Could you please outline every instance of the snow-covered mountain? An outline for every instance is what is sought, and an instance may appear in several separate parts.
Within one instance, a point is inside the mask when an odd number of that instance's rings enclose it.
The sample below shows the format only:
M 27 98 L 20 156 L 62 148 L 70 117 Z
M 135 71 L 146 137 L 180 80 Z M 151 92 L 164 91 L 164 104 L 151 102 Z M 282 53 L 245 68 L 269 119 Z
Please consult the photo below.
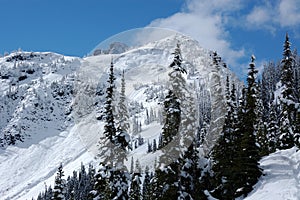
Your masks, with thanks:
M 103 132 L 103 121 L 97 119 L 101 119 L 103 108 L 105 87 L 111 61 L 113 61 L 115 68 L 117 90 L 120 91 L 120 82 L 122 71 L 125 71 L 127 101 L 130 115 L 131 135 L 134 141 L 141 137 L 145 141 L 152 141 L 157 138 L 161 132 L 162 103 L 168 88 L 169 73 L 172 69 L 168 67 L 173 58 L 173 53 L 177 43 L 180 43 L 184 66 L 187 71 L 186 80 L 188 84 L 188 89 L 194 94 L 198 116 L 197 123 L 201 125 L 208 120 L 207 132 L 204 151 L 208 152 L 218 137 L 222 128 L 223 118 L 225 111 L 224 92 L 226 76 L 230 76 L 240 87 L 242 85 L 230 70 L 222 65 L 217 66 L 213 64 L 212 52 L 204 49 L 194 40 L 181 35 L 175 35 L 150 43 L 140 47 L 128 50 L 123 46 L 116 51 L 84 58 L 69 57 L 53 53 L 23 52 L 16 52 L 0 59 L 0 138 L 1 142 L 0 159 L 0 193 L 1 199 L 30 199 L 38 194 L 47 185 L 53 184 L 55 173 L 59 164 L 63 163 L 65 174 L 70 175 L 74 169 L 80 169 L 80 163 L 86 164 L 93 163 L 96 167 L 98 160 L 94 158 L 99 152 L 98 141 Z M 268 192 L 274 187 L 266 182 L 273 181 L 273 175 L 268 178 L 269 174 L 275 173 L 278 166 L 267 164 L 279 159 L 284 152 L 278 152 L 262 160 L 262 164 L 268 172 L 262 179 L 253 193 L 249 195 L 249 199 L 260 199 L 264 192 Z M 147 154 L 147 142 L 139 145 L 132 151 L 128 153 L 128 166 L 131 158 L 140 160 L 143 168 L 147 165 L 151 167 L 159 153 Z M 291 169 L 291 179 L 295 174 L 296 164 L 291 161 L 293 165 Z M 267 184 L 271 189 L 263 188 Z M 203 120 L 203 113 L 208 118 Z M 149 112 L 152 117 L 148 119 Z M 295 190 L 299 186 L 295 184 Z
M 98 48 L 94 50 L 93 49 L 92 55 L 96 56 L 100 54 L 120 54 L 125 52 L 130 49 L 129 48 L 126 44 L 119 42 L 114 42 L 110 44 L 108 49 L 98 49 Z

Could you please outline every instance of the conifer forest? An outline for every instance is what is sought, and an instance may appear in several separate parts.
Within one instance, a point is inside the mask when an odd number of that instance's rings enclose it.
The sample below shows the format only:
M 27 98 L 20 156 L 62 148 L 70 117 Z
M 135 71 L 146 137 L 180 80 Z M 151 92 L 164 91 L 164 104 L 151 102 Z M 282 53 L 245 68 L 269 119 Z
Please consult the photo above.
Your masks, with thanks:
M 91 166 L 87 169 L 82 165 L 80 171 L 74 171 L 72 175 L 65 178 L 62 165 L 58 167 L 57 173 L 54 184 L 45 188 L 35 199 L 40 200 L 61 199 L 80 200 L 89 199 L 99 200 L 104 199 L 127 200 L 151 200 L 158 199 L 165 200 L 184 199 L 188 200 L 197 199 L 202 200 L 212 198 L 228 200 L 246 196 L 252 191 L 253 187 L 264 173 L 259 164 L 261 158 L 276 151 L 300 146 L 300 110 L 299 106 L 300 72 L 300 59 L 296 50 L 292 50 L 288 33 L 284 41 L 282 56 L 281 60 L 266 63 L 260 75 L 255 63 L 255 56 L 251 55 L 245 86 L 238 92 L 236 83 L 227 76 L 225 88 L 226 104 L 226 112 L 221 134 L 212 149 L 203 157 L 199 156 L 205 137 L 205 124 L 210 122 L 208 116 L 198 128 L 191 118 L 187 120 L 187 116 L 193 117 L 193 110 L 185 109 L 191 102 L 183 75 L 187 73 L 183 65 L 180 47 L 178 43 L 173 54 L 173 60 L 169 66 L 172 70 L 169 75 L 172 86 L 164 98 L 163 103 L 163 128 L 158 140 L 148 141 L 148 153 L 162 149 L 166 157 L 172 150 L 179 155 L 175 160 L 170 161 L 167 166 L 162 165 L 151 171 L 148 166 L 144 169 L 140 168 L 139 160 L 131 164 L 131 170 L 125 170 L 123 153 L 133 148 L 128 134 L 129 128 L 125 94 L 126 84 L 123 72 L 120 96 L 118 104 L 119 116 L 114 116 L 113 105 L 114 91 L 120 89 L 115 87 L 114 64 L 112 60 L 105 94 L 104 127 L 103 148 L 107 148 L 105 159 L 96 167 Z M 180 138 L 175 137 L 182 133 L 186 140 L 192 140 L 180 152 L 175 148 L 163 148 L 173 141 Z M 221 58 L 214 51 L 212 55 L 213 65 L 221 68 Z M 192 137 L 186 132 L 189 125 L 197 130 Z M 140 137 L 135 146 L 146 142 Z M 147 121 L 152 120 L 147 110 Z M 162 160 L 158 160 L 157 165 L 161 164 Z M 136 130 L 140 126 L 137 121 Z M 117 123 L 115 117 L 119 118 Z M 113 148 L 108 147 L 113 144 Z
M 204 67 L 212 70 L 212 75 L 227 71 L 220 76 L 210 76 L 211 80 L 217 80 L 218 84 L 210 85 L 198 79 L 202 72 L 193 67 L 196 61 L 190 60 L 188 55 L 192 53 L 185 43 L 188 39 L 165 40 L 171 52 L 165 56 L 171 59 L 163 62 L 156 60 L 157 66 L 158 74 L 165 73 L 167 84 L 162 84 L 157 75 L 156 83 L 150 86 L 139 84 L 133 85 L 129 83 L 136 73 L 147 74 L 147 70 L 131 72 L 119 64 L 123 58 L 106 54 L 110 64 L 102 77 L 95 85 L 86 84 L 76 88 L 68 82 L 76 80 L 78 75 L 71 77 L 66 75 L 62 80 L 52 83 L 48 93 L 55 103 L 50 102 L 49 96 L 40 95 L 39 88 L 26 91 L 36 97 L 32 104 L 32 113 L 18 119 L 36 122 L 41 119 L 47 123 L 53 122 L 59 131 L 64 130 L 65 125 L 74 121 L 70 113 L 80 119 L 92 112 L 96 113 L 90 120 L 104 125 L 101 130 L 95 126 L 85 129 L 86 140 L 96 143 L 95 163 L 82 164 L 71 169 L 69 164 L 66 174 L 64 162 L 60 163 L 55 173 L 54 181 L 50 184 L 44 184 L 44 189 L 31 199 L 36 200 L 201 200 L 212 199 L 229 200 L 246 198 L 253 190 L 261 178 L 267 175 L 260 163 L 263 158 L 277 151 L 300 148 L 300 58 L 287 33 L 283 39 L 282 57 L 275 61 L 268 61 L 260 70 L 256 65 L 255 55 L 249 55 L 249 65 L 244 80 L 239 80 L 230 72 L 230 68 L 216 52 L 208 51 Z M 5 129 L 0 138 L 2 148 L 26 143 L 36 136 L 27 134 L 26 130 L 34 130 L 31 125 L 27 127 L 12 123 L 11 129 Z M 23 89 L 17 87 L 19 83 L 38 73 L 42 76 L 47 73 L 32 66 L 19 73 L 17 82 L 10 85 L 5 102 L 12 101 L 11 106 L 19 99 L 23 100 L 19 94 Z M 27 60 L 33 59 L 46 60 L 33 53 L 29 54 L 19 52 L 5 58 L 7 63 L 14 63 L 16 69 Z M 134 100 L 129 100 L 128 91 L 136 91 L 143 87 L 145 96 L 142 103 Z M 65 70 L 72 61 L 60 58 L 52 67 L 50 71 Z M 151 124 L 158 127 L 158 135 L 146 137 L 143 131 L 151 135 Z M 10 108 L 1 103 L 0 112 L 12 114 Z M 53 75 L 37 80 L 40 85 L 46 84 Z M 1 70 L 1 78 L 6 80 L 13 76 Z M 37 109 L 47 113 L 34 118 Z M 29 110 L 29 105 L 18 106 L 20 110 Z M 154 158 L 148 165 L 144 158 Z M 97 129 L 97 134 L 92 137 L 89 133 Z M 11 122 L 5 122 L 3 114 L 1 123 L 5 125 Z M 137 53 L 146 52 L 149 48 L 141 49 Z M 154 48 L 150 51 L 166 54 Z M 136 156 L 145 149 L 143 156 Z M 65 121 L 59 126 L 59 121 Z M 83 83 L 77 80 L 77 84 Z

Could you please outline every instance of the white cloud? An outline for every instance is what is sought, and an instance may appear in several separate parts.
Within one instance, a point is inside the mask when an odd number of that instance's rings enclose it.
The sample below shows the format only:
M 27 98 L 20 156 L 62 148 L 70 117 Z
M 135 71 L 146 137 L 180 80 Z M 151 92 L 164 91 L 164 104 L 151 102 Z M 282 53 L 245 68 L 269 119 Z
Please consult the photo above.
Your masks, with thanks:
M 266 7 L 254 7 L 254 8 L 250 14 L 246 17 L 247 21 L 251 23 L 252 24 L 260 25 L 264 24 L 269 21 L 272 17 L 272 13 L 269 11 L 271 10 Z
M 300 26 L 300 0 L 259 0 L 255 1 L 231 0 L 186 0 L 185 5 L 182 9 L 182 11 L 166 18 L 157 19 L 150 23 L 149 26 L 156 27 L 170 28 L 187 35 L 199 41 L 199 42 L 204 48 L 217 51 L 235 72 L 241 71 L 239 67 L 245 65 L 239 61 L 246 59 L 244 47 L 241 45 L 238 49 L 233 47 L 231 40 L 234 40 L 234 34 L 229 31 L 235 28 L 235 32 L 239 28 L 246 30 L 266 30 L 273 34 L 282 29 L 291 29 L 297 31 Z
M 241 5 L 242 7 L 241 1 L 231 0 L 188 0 L 185 7 L 182 12 L 177 13 L 169 17 L 155 20 L 156 21 L 151 22 L 149 26 L 163 27 L 173 29 L 177 31 L 187 35 L 199 41 L 201 45 L 205 48 L 218 51 L 219 53 L 225 60 L 230 66 L 237 66 L 237 60 L 244 56 L 244 49 L 233 49 L 231 44 L 229 40 L 229 34 L 226 29 L 226 25 L 229 17 L 234 11 L 240 9 Z
M 134 38 L 134 42 L 135 46 L 143 45 L 144 44 L 162 39 L 168 37 L 172 35 L 176 35 L 177 33 L 176 31 L 169 29 L 163 28 L 145 27 L 147 28 L 140 29 L 135 33 Z
M 300 1 L 298 0 L 281 0 L 278 7 L 279 15 L 279 22 L 282 27 L 296 26 L 300 25 Z
M 258 6 L 254 6 L 253 8 L 246 17 L 246 22 L 252 25 L 251 29 L 259 29 L 264 28 L 274 33 L 275 29 L 280 27 L 283 28 L 293 28 L 300 25 L 300 0 L 277 0 L 270 3 L 268 0 Z

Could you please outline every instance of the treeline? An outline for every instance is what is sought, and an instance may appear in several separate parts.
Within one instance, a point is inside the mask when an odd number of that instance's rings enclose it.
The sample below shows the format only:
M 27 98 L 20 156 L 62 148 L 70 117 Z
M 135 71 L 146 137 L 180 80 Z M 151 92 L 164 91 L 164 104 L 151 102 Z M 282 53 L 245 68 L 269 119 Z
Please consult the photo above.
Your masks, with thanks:
M 233 199 L 241 196 L 245 196 L 253 190 L 253 185 L 256 184 L 259 178 L 263 173 L 259 166 L 259 161 L 262 157 L 279 150 L 295 147 L 299 147 L 300 120 L 299 99 L 299 78 L 300 66 L 299 57 L 296 51 L 292 52 L 288 35 L 287 33 L 285 40 L 282 60 L 277 64 L 270 63 L 266 65 L 263 70 L 261 79 L 257 80 L 256 75 L 258 73 L 254 63 L 254 55 L 252 58 L 247 76 L 247 86 L 243 89 L 241 97 L 237 97 L 234 83 L 230 85 L 230 80 L 227 78 L 226 91 L 227 113 L 225 117 L 225 123 L 223 128 L 223 132 L 213 149 L 210 156 L 212 161 L 211 164 L 210 186 L 209 190 L 211 195 L 219 199 Z

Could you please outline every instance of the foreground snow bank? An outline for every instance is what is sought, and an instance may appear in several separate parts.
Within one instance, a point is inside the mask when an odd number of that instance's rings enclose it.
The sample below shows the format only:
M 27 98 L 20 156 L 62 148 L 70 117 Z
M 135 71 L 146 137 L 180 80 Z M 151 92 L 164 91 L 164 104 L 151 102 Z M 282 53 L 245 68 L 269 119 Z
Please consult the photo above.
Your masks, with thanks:
M 292 149 L 278 151 L 270 155 L 263 158 L 260 162 L 265 174 L 260 180 L 255 187 L 254 191 L 245 199 L 250 200 L 257 200 L 261 199 L 266 200 L 300 200 L 300 168 L 299 164 L 300 158 L 300 151 L 296 148 L 290 148 Z

